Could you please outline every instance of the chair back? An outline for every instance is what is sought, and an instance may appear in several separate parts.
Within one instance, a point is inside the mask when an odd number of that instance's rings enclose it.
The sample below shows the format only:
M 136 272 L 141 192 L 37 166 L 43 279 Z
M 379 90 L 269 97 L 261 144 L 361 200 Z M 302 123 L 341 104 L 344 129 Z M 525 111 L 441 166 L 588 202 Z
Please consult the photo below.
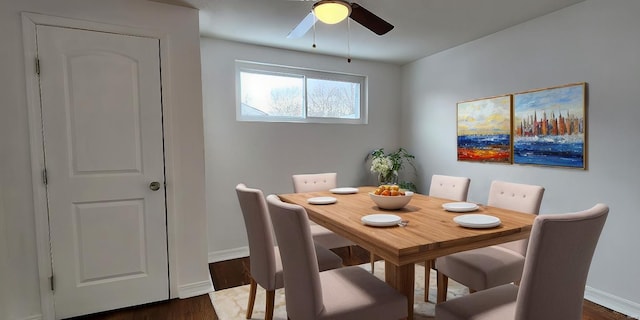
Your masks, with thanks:
M 593 255 L 602 230 L 609 211 L 608 205 L 596 204 L 593 208 L 579 212 L 563 214 L 547 214 L 536 217 L 530 237 L 530 241 L 516 304 L 516 319 L 520 320 L 529 319 L 547 319 L 578 320 L 582 319 L 582 311 L 586 281 Z
M 314 319 L 324 309 L 317 258 L 306 211 L 302 206 L 282 202 L 276 195 L 268 195 L 267 199 L 268 207 L 276 237 L 279 245 L 283 268 L 286 297 L 286 308 L 288 317 L 292 319 Z
M 246 230 L 248 238 L 250 254 L 250 266 L 251 274 L 255 281 L 268 290 L 277 288 L 276 280 L 277 264 L 275 252 L 271 218 L 268 213 L 267 205 L 262 190 L 249 188 L 242 184 L 236 185 L 236 191 L 239 202 L 245 223 Z
M 315 174 L 297 174 L 292 176 L 294 191 L 295 193 L 299 193 L 319 191 L 326 191 L 333 188 L 337 188 L 337 173 L 317 173 Z
M 545 189 L 541 186 L 498 181 L 492 181 L 489 193 L 487 205 L 531 214 L 538 214 Z M 529 240 L 525 239 L 498 245 L 517 252 L 525 256 Z
M 429 196 L 430 196 L 458 201 L 466 201 L 469 189 L 470 179 L 466 177 L 461 177 L 441 175 L 433 175 L 431 181 L 429 192 Z

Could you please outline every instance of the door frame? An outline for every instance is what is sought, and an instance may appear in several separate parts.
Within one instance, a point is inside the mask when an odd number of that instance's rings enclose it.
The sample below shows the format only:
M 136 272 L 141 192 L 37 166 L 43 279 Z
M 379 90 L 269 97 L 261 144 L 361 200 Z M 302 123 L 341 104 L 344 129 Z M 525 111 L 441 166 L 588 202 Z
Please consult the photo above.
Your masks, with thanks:
M 135 36 L 158 39 L 160 43 L 161 88 L 170 88 L 169 47 L 168 35 L 152 30 L 46 15 L 26 12 L 22 12 L 23 47 L 25 58 L 25 71 L 29 127 L 32 182 L 33 190 L 38 272 L 42 314 L 42 319 L 55 319 L 54 300 L 49 281 L 52 271 L 49 236 L 48 207 L 46 188 L 43 182 L 43 170 L 45 166 L 45 157 L 43 147 L 43 135 L 39 79 L 36 70 L 36 56 L 37 52 L 36 25 L 43 25 Z M 175 266 L 177 265 L 176 242 L 175 234 L 171 232 L 176 224 L 175 207 L 175 188 L 165 187 L 166 199 L 168 264 L 169 272 L 169 298 L 177 297 L 177 272 Z M 175 174 L 171 149 L 173 151 L 171 119 L 170 90 L 162 90 L 163 124 L 165 183 L 172 181 Z

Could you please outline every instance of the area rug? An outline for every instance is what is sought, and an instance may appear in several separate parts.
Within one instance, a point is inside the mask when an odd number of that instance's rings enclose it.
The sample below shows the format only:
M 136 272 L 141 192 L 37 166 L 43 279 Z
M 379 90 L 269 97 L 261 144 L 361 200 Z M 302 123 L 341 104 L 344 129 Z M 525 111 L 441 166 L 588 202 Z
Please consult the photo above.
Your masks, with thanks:
M 249 285 L 236 287 L 217 291 L 210 293 L 210 297 L 216 313 L 220 320 L 226 320 L 245 319 L 246 309 L 249 293 Z M 429 302 L 424 302 L 424 266 L 416 264 L 415 269 L 415 273 L 414 319 L 418 320 L 429 319 L 434 319 L 434 311 L 436 296 L 436 272 L 432 270 L 430 274 Z M 284 289 L 276 290 L 275 303 L 274 319 L 279 320 L 287 320 Z M 265 303 L 265 290 L 258 286 L 257 294 L 253 312 L 251 319 L 264 319 Z M 468 289 L 450 279 L 448 287 L 448 299 L 467 294 Z M 384 279 L 384 261 L 378 261 L 375 265 L 375 274 L 379 279 Z M 359 266 L 370 271 L 370 264 L 364 264 Z

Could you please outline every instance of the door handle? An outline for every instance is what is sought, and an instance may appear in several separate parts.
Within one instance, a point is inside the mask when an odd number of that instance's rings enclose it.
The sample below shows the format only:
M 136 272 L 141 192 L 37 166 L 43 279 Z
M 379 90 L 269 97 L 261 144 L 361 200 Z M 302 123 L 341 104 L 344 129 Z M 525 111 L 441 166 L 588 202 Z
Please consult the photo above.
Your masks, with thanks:
M 149 184 L 149 189 L 153 191 L 155 191 L 159 190 L 161 186 L 160 183 L 161 182 L 154 181 Z

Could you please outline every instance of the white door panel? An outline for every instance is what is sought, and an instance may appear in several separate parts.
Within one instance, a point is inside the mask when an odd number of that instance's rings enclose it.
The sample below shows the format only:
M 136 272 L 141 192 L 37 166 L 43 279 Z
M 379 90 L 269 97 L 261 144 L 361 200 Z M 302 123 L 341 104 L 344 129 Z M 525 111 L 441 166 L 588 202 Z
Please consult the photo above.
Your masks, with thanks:
M 136 92 L 138 80 L 137 71 L 137 62 L 128 57 L 119 55 L 91 53 L 68 58 L 68 72 L 74 87 L 69 98 L 70 113 L 73 129 L 70 133 L 73 140 L 73 161 L 75 173 L 118 172 L 137 172 L 141 171 L 139 102 Z M 110 90 L 101 90 L 109 86 Z M 119 91 L 119 95 L 111 94 Z
M 149 185 L 152 181 L 164 182 L 159 42 L 155 39 L 47 26 L 37 26 L 45 157 L 48 179 L 47 189 L 53 270 L 55 278 L 54 301 L 57 319 L 168 299 L 168 271 L 164 187 L 157 191 L 150 190 Z

